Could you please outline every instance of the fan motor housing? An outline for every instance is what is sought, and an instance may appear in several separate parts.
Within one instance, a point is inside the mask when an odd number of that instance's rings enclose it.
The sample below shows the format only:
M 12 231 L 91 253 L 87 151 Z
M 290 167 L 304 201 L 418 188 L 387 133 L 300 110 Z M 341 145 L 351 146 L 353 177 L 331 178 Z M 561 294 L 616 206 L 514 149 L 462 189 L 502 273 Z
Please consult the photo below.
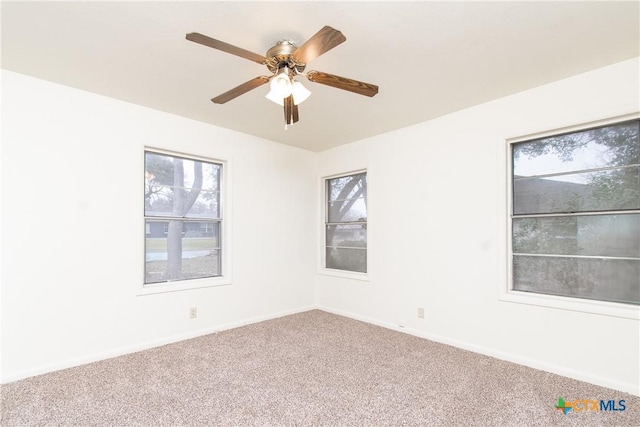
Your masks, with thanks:
M 297 46 L 290 40 L 280 40 L 277 44 L 269 49 L 265 55 L 267 59 L 266 65 L 271 72 L 276 73 L 281 68 L 285 66 L 297 72 L 302 72 L 307 64 L 297 63 L 291 55 L 297 50 Z

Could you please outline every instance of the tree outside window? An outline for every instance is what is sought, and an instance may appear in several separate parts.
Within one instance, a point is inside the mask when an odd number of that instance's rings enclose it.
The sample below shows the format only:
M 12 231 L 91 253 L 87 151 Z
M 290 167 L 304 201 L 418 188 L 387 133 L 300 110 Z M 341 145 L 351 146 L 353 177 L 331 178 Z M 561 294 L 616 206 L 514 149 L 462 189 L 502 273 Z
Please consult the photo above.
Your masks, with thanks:
M 512 254 L 513 290 L 640 305 L 640 120 L 625 122 L 512 144 L 513 173 L 512 178 Z
M 326 213 L 325 236 L 326 240 L 325 253 L 325 268 L 367 273 L 367 176 L 365 172 L 355 174 L 333 178 L 326 180 Z
M 145 194 L 144 198 L 146 239 L 145 244 L 145 284 L 149 284 L 182 280 L 217 276 L 221 276 L 221 225 L 220 186 L 222 170 L 221 164 L 157 152 L 145 151 Z

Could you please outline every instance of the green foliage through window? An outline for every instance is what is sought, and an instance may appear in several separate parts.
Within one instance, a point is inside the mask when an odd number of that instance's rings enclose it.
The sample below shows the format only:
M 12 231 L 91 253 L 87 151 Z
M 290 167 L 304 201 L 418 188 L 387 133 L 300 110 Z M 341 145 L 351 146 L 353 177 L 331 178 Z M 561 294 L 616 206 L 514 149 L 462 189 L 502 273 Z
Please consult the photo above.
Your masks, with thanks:
M 145 284 L 157 283 L 216 276 L 221 276 L 221 224 L 220 187 L 222 168 L 221 164 L 161 153 L 145 151 L 144 195 L 145 235 Z
M 366 273 L 367 269 L 367 186 L 366 173 L 359 173 L 326 180 L 326 216 L 325 235 L 326 241 L 325 268 Z
M 625 122 L 512 144 L 512 253 L 513 290 L 640 305 L 640 120 Z

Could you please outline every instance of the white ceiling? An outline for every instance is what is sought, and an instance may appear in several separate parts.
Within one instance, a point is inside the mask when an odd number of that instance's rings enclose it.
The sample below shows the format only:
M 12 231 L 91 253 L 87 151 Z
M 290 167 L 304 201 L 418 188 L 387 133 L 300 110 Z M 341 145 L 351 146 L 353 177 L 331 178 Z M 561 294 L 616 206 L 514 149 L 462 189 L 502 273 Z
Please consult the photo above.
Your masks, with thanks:
M 2 68 L 310 150 L 318 151 L 397 129 L 549 82 L 638 56 L 640 43 L 639 2 L 545 2 L 434 1 L 430 2 L 219 2 L 215 1 L 197 2 L 2 2 Z M 269 86 L 262 86 L 223 105 L 213 104 L 210 99 L 256 76 L 269 74 L 265 66 L 185 40 L 185 33 L 198 32 L 263 55 L 276 41 L 285 38 L 301 44 L 326 24 L 343 32 L 347 41 L 308 64 L 306 71 L 318 70 L 379 85 L 380 93 L 372 98 L 301 80 L 313 94 L 300 108 L 300 122 L 285 131 L 282 108 L 264 98 Z

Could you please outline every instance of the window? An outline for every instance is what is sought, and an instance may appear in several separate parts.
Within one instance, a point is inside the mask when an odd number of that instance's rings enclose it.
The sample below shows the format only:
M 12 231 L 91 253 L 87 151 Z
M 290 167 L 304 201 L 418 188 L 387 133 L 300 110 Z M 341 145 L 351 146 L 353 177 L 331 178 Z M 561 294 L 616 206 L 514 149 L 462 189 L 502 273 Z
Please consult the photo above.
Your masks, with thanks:
M 325 267 L 329 269 L 343 270 L 362 273 L 367 273 L 367 176 L 365 172 L 355 174 L 326 179 L 326 212 L 325 235 L 326 240 L 325 261 Z
M 145 284 L 150 284 L 200 278 L 222 276 L 221 232 L 222 218 L 220 190 L 221 186 L 222 164 L 185 157 L 150 151 L 145 151 L 144 202 L 145 228 L 146 233 L 145 246 Z
M 511 148 L 512 173 L 511 258 L 512 289 L 516 291 L 636 305 L 640 303 L 640 120 L 632 120 L 538 139 L 512 143 Z

